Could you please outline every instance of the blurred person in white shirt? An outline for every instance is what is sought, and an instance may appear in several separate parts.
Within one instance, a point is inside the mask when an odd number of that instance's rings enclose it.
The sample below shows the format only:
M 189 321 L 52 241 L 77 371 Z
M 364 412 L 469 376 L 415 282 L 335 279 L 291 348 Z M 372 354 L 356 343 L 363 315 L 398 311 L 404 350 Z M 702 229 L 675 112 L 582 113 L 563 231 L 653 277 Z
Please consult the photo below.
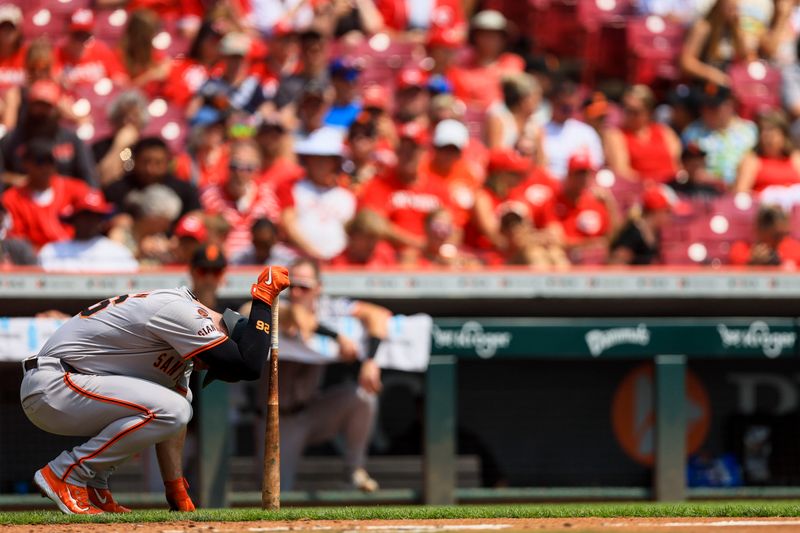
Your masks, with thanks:
M 113 207 L 104 200 L 101 193 L 92 191 L 79 201 L 69 213 L 65 213 L 62 217 L 66 222 L 74 227 L 75 233 L 74 239 L 49 243 L 39 251 L 39 262 L 43 269 L 49 271 L 90 272 L 133 272 L 138 270 L 138 263 L 126 247 L 106 237 L 103 233 L 107 225 L 106 221 L 113 211 Z

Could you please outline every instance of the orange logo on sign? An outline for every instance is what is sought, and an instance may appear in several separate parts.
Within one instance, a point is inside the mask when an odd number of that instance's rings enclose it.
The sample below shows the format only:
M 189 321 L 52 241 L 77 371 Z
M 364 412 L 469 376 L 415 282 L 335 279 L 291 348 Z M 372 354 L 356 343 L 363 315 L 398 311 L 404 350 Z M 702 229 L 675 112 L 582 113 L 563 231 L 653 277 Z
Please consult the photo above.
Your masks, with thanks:
M 626 375 L 615 392 L 612 404 L 612 425 L 615 437 L 626 454 L 638 463 L 652 467 L 654 456 L 655 438 L 654 387 L 654 369 L 652 364 L 647 363 L 637 367 Z M 686 377 L 687 454 L 695 453 L 704 441 L 708 432 L 710 419 L 710 409 L 708 396 L 700 380 L 691 371 L 687 370 Z

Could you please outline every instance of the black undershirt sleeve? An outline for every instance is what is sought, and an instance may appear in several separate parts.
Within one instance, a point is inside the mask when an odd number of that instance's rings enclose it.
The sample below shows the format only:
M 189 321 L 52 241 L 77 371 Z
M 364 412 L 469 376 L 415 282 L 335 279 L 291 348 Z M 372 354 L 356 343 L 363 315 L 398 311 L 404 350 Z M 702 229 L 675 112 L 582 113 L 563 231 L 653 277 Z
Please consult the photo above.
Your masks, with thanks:
M 224 342 L 198 354 L 197 357 L 209 366 L 209 371 L 204 381 L 204 385 L 216 379 L 228 382 L 234 382 L 244 380 L 250 381 L 259 379 L 267 358 L 270 338 L 269 327 L 271 320 L 271 306 L 259 299 L 254 298 L 249 318 L 239 339 L 235 341 L 229 338 Z

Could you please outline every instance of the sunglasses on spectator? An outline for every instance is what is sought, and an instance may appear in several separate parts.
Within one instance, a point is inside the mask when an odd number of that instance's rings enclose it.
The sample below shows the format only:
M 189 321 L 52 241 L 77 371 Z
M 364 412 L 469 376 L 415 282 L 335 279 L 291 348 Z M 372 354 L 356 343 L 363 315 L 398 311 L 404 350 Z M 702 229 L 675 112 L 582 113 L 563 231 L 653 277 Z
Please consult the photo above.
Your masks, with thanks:
M 208 276 L 210 275 L 216 277 L 220 277 L 224 273 L 224 269 L 217 268 L 197 267 L 195 270 L 199 276 Z
M 34 165 L 39 166 L 51 165 L 55 164 L 55 159 L 50 156 L 43 156 L 39 157 L 30 157 L 25 160 Z
M 249 172 L 257 172 L 260 168 L 256 165 L 250 164 L 232 161 L 229 165 L 229 169 L 234 171 Z

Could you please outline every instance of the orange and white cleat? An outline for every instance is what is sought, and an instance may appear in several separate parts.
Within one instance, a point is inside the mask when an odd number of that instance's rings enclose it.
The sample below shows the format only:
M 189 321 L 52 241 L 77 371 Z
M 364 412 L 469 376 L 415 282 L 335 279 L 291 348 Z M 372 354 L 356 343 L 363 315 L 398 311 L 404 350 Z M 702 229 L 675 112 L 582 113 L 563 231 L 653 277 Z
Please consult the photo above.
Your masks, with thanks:
M 81 514 L 85 515 L 102 514 L 102 510 L 96 507 L 89 502 L 89 497 L 86 488 L 73 484 L 64 482 L 55 475 L 48 465 L 36 472 L 34 476 L 34 482 L 39 489 L 42 495 L 54 501 L 60 510 L 66 514 Z
M 196 510 L 195 506 L 188 493 L 189 483 L 182 477 L 175 480 L 164 482 L 166 497 L 171 511 L 188 512 L 192 512 Z
M 113 513 L 131 513 L 130 509 L 121 505 L 115 501 L 109 489 L 103 489 L 92 487 L 88 487 L 89 501 L 96 507 L 104 512 Z

